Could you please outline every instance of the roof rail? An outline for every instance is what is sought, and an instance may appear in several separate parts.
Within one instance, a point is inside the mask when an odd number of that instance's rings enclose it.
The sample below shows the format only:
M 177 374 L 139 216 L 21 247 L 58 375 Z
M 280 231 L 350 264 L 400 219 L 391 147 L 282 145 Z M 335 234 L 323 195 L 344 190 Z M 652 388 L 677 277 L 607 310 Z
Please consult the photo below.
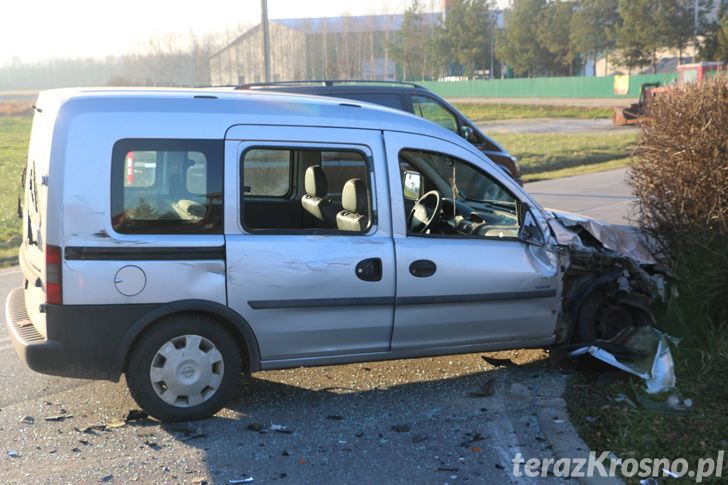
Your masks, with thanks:
M 346 85 L 368 84 L 381 85 L 393 85 L 406 86 L 425 89 L 424 87 L 416 83 L 410 82 L 383 80 L 299 80 L 296 81 L 262 82 L 242 84 L 235 87 L 236 90 L 241 90 L 280 86 L 282 87 L 291 86 L 319 85 L 323 86 Z

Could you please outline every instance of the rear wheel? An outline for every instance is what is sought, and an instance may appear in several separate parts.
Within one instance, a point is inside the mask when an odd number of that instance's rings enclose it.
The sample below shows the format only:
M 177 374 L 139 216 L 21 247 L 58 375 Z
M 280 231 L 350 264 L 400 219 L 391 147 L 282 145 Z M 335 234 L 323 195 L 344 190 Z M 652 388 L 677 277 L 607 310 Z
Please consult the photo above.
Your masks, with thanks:
M 175 422 L 202 419 L 215 414 L 232 398 L 239 387 L 242 370 L 242 355 L 234 338 L 226 328 L 217 321 L 204 315 L 191 313 L 169 317 L 161 320 L 142 335 L 135 344 L 130 352 L 126 369 L 127 384 L 135 401 L 150 415 L 163 421 Z

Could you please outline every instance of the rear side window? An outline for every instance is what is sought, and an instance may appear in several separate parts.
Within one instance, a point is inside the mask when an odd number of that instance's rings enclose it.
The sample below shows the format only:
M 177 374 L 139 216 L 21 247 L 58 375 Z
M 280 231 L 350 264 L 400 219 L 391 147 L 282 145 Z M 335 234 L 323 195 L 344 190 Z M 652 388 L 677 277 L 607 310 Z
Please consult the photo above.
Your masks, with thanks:
M 112 224 L 114 231 L 122 233 L 173 234 L 221 234 L 223 230 L 223 202 L 222 198 L 223 176 L 223 142 L 211 140 L 180 140 L 126 139 L 116 143 L 113 150 L 111 188 Z
M 448 110 L 434 99 L 426 96 L 422 96 L 412 95 L 412 102 L 414 114 L 426 119 L 439 125 L 444 128 L 454 132 L 458 132 L 458 125 L 455 116 Z
M 346 98 L 380 105 L 399 110 L 403 110 L 402 98 L 399 94 L 381 93 L 337 93 L 336 91 L 332 91 L 331 96 Z

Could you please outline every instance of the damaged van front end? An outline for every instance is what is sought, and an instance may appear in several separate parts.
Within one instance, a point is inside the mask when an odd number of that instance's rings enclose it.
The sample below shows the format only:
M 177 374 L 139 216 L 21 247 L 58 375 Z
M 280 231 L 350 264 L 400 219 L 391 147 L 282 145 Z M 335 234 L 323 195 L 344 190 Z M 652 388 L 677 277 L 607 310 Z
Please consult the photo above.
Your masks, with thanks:
M 556 330 L 557 358 L 589 355 L 602 362 L 643 379 L 646 393 L 653 394 L 673 389 L 675 385 L 674 367 L 669 345 L 677 341 L 653 327 L 655 306 L 667 300 L 676 289 L 669 272 L 657 262 L 635 228 L 608 224 L 573 214 L 551 211 L 548 223 L 557 244 L 562 251 L 564 296 Z
M 548 223 L 552 233 L 563 253 L 564 293 L 562 313 L 557 326 L 557 343 L 582 343 L 613 338 L 624 329 L 654 324 L 654 305 L 669 298 L 670 287 L 670 273 L 657 262 L 635 228 L 604 223 L 573 214 L 551 211 Z

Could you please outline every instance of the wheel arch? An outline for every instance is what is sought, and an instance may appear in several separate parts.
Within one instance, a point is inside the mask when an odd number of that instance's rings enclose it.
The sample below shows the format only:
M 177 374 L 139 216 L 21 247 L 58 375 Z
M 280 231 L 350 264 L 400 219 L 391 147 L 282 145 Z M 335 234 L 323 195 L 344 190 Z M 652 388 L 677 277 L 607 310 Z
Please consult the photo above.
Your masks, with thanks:
M 587 307 L 587 303 L 591 297 L 602 291 L 609 285 L 613 283 L 622 276 L 622 272 L 614 271 L 606 274 L 584 274 L 572 282 L 572 287 L 567 291 L 565 304 L 565 308 L 570 318 L 570 327 L 564 342 L 571 343 L 574 337 L 578 332 L 577 327 L 583 324 L 582 319 L 582 310 Z M 648 297 L 639 293 L 630 292 L 611 296 L 602 296 L 605 302 L 612 300 L 616 303 L 625 307 L 635 316 L 639 316 L 645 323 L 655 324 L 655 317 L 650 308 L 650 302 Z
M 243 367 L 245 372 L 254 372 L 260 370 L 260 352 L 257 339 L 250 326 L 245 319 L 236 312 L 225 306 L 217 303 L 205 300 L 181 300 L 165 304 L 147 313 L 136 321 L 128 330 L 117 347 L 112 361 L 111 376 L 112 380 L 118 380 L 125 368 L 129 351 L 142 333 L 160 319 L 166 317 L 189 312 L 203 313 L 217 320 L 227 327 L 234 335 L 237 343 L 244 355 Z

